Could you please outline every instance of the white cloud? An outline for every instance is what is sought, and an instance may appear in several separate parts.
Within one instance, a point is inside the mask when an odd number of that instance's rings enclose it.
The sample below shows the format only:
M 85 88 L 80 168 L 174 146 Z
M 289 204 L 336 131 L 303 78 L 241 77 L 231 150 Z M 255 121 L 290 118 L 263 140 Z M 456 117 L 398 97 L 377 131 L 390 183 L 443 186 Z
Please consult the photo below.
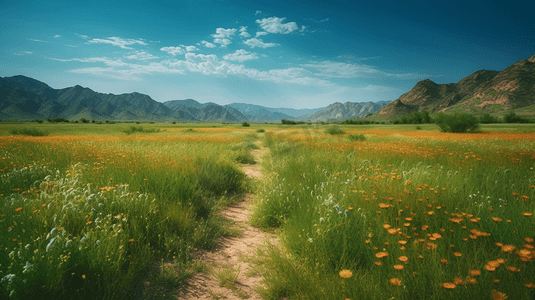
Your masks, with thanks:
M 258 59 L 258 57 L 256 53 L 252 53 L 242 49 L 238 50 L 237 49 L 234 53 L 225 55 L 223 58 L 226 60 L 243 62 L 249 60 Z
M 222 38 L 224 39 L 218 38 L 216 39 L 214 39 L 214 43 L 220 44 L 222 46 L 220 47 L 225 47 L 230 44 L 232 43 L 230 39 Z
M 330 78 L 366 78 L 389 77 L 403 79 L 426 78 L 431 76 L 426 74 L 404 73 L 391 73 L 382 71 L 373 66 L 350 63 L 326 61 L 320 62 L 313 62 L 306 64 L 301 64 L 300 67 L 310 68 L 316 70 L 315 76 Z
M 258 10 L 255 12 L 255 15 L 262 14 L 262 11 Z
M 29 38 L 27 39 L 35 42 L 49 43 L 49 41 L 47 41 L 36 39 Z
M 107 39 L 93 39 L 88 41 L 87 43 L 107 44 L 111 44 L 112 45 L 117 46 L 123 49 L 134 49 L 130 47 L 127 47 L 127 45 L 135 45 L 133 44 L 148 45 L 142 40 L 128 39 L 124 39 L 117 37 L 110 37 Z
M 69 62 L 74 61 L 86 63 L 94 63 L 101 62 L 108 66 L 113 67 L 122 67 L 127 66 L 130 64 L 124 62 L 120 59 L 118 59 L 114 60 L 106 57 L 90 57 L 88 58 L 76 58 L 66 59 L 50 58 L 50 59 L 63 62 Z
M 267 35 L 270 33 L 263 31 L 259 32 L 257 32 L 256 35 L 256 37 Z
M 62 36 L 58 34 L 57 34 L 52 37 L 56 38 L 60 38 Z
M 247 26 L 241 26 L 239 32 L 240 30 L 240 34 L 239 35 L 243 37 L 247 38 L 251 36 L 247 31 Z
M 169 53 L 168 54 L 174 55 L 172 56 L 180 55 L 184 54 L 184 52 L 181 47 L 163 47 L 159 50 Z
M 220 47 L 225 47 L 230 44 L 232 43 L 231 39 L 235 34 L 237 30 L 238 29 L 232 28 L 233 29 L 216 28 L 216 33 L 211 35 L 214 39 L 214 43 L 220 44 L 222 46 Z
M 137 51 L 133 54 L 125 57 L 128 59 L 135 60 L 150 60 L 160 58 L 144 51 Z
M 31 51 L 20 51 L 22 52 L 13 53 L 13 54 L 18 56 L 29 55 L 30 55 L 34 53 Z
M 215 34 L 212 34 L 212 37 L 217 38 L 229 38 L 235 35 L 237 29 L 233 28 L 231 29 L 217 28 Z
M 276 83 L 323 86 L 333 86 L 329 81 L 308 76 L 311 73 L 303 68 L 297 68 L 277 69 L 266 71 L 262 71 L 252 68 L 246 68 L 242 65 L 233 64 L 227 61 L 219 61 L 216 55 L 213 54 L 209 55 L 186 53 L 186 60 L 170 60 L 165 62 L 171 68 L 182 70 L 187 70 L 191 72 L 201 73 L 205 75 L 213 75 L 226 76 L 231 75 L 244 76 L 254 80 L 275 82 Z
M 280 44 L 274 43 L 265 43 L 261 40 L 256 38 L 252 38 L 252 39 L 247 40 L 243 43 L 253 48 L 257 47 L 262 48 L 264 48 L 280 46 Z
M 84 35 L 76 33 L 74 34 L 79 37 L 84 39 L 88 39 L 89 37 L 86 35 Z
M 282 23 L 285 19 L 286 18 L 271 17 L 269 18 L 265 18 L 260 20 L 256 20 L 256 23 L 260 24 L 260 27 L 266 31 L 270 33 L 276 33 L 287 34 L 299 29 L 295 22 L 283 23 Z
M 205 46 L 203 47 L 210 48 L 214 48 L 217 46 L 212 43 L 208 42 L 204 40 L 202 41 L 200 42 Z
M 194 46 L 188 46 L 180 45 L 183 46 L 186 50 L 187 52 L 191 52 L 197 50 L 199 50 Z

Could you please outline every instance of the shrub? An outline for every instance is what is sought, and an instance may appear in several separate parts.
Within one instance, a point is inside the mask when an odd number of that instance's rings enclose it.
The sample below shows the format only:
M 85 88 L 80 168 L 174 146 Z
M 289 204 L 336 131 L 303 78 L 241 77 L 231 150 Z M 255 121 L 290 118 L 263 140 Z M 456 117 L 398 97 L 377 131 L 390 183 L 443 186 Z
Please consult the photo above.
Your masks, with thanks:
M 129 126 L 131 127 L 123 131 L 125 133 L 128 135 L 135 133 L 155 133 L 161 131 L 158 129 L 145 129 L 141 126 Z
M 364 134 L 349 134 L 348 137 L 349 140 L 352 141 L 364 141 L 366 140 L 366 136 L 365 138 Z
M 243 127 L 249 127 L 250 125 L 250 123 L 244 121 L 242 124 Z
M 439 113 L 435 114 L 435 122 L 439 127 L 441 131 L 446 132 L 458 133 L 473 132 L 477 131 L 479 127 L 479 122 L 477 118 L 471 114 L 460 112 L 451 114 Z
M 260 128 L 262 129 L 257 129 L 256 132 L 260 133 L 264 133 L 265 131 L 265 129 L 264 129 Z
M 498 117 L 492 116 L 488 113 L 486 113 L 480 116 L 480 123 L 484 124 L 499 123 Z
M 45 131 L 35 128 L 21 128 L 19 129 L 15 128 L 9 130 L 9 133 L 13 135 L 19 135 L 38 136 L 47 136 L 49 133 Z
M 340 128 L 340 127 L 336 125 L 332 125 L 328 127 L 327 127 L 324 132 L 332 135 L 343 134 L 345 134 L 345 131 Z
M 514 112 L 510 112 L 503 116 L 504 121 L 507 123 L 529 123 L 529 120 L 521 117 L 515 114 L 517 113 Z

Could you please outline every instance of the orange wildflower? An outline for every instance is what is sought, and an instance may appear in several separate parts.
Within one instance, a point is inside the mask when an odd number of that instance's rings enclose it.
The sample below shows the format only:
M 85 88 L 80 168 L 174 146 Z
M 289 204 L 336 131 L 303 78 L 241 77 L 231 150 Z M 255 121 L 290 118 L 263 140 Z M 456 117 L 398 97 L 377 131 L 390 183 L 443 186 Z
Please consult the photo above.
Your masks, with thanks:
M 497 267 L 489 264 L 487 264 L 483 267 L 488 271 L 495 271 L 496 268 Z
M 132 243 L 136 240 L 133 239 L 129 239 L 129 242 Z
M 524 285 L 529 288 L 535 288 L 535 284 L 533 283 L 525 283 Z
M 481 272 L 480 270 L 470 269 L 469 271 L 469 275 L 472 276 L 478 276 L 482 273 Z
M 469 277 L 467 277 L 465 278 L 465 282 L 466 284 L 475 285 L 477 282 L 477 280 L 473 278 Z
M 454 289 L 458 286 L 454 283 L 450 282 L 446 282 L 442 284 L 441 283 L 441 287 L 448 289 Z
M 397 270 L 403 270 L 404 266 L 399 264 L 396 264 L 395 266 L 394 264 L 394 268 Z
M 400 286 L 401 284 L 401 279 L 397 278 L 391 278 L 390 280 L 389 278 L 389 283 L 393 286 Z
M 496 217 L 492 217 L 492 219 L 494 222 L 498 222 L 497 223 L 502 221 L 502 219 Z
M 508 296 L 505 296 L 507 295 L 496 290 L 493 290 L 492 293 L 493 300 L 504 300 L 508 298 Z
M 454 277 L 454 283 L 457 285 L 462 285 L 464 283 L 462 279 L 457 277 Z
M 441 263 L 446 264 L 448 263 L 447 259 L 443 258 L 441 258 L 440 261 Z
M 452 254 L 456 257 L 460 257 L 463 255 L 459 252 L 455 252 Z
M 19 207 L 14 210 L 17 212 L 18 212 L 22 210 L 22 207 Z
M 408 257 L 406 256 L 400 256 L 398 259 L 403 262 L 404 262 L 408 261 Z
M 382 264 L 382 262 L 381 261 L 377 261 L 373 263 L 376 265 L 379 266 L 383 265 Z
M 511 253 L 517 248 L 513 245 L 504 245 L 500 248 L 502 248 L 502 251 L 510 253 Z
M 380 258 L 388 256 L 390 254 L 387 252 L 378 252 L 380 253 L 376 253 L 375 256 L 378 258 Z
M 532 213 L 527 212 L 523 212 L 522 215 L 528 217 L 532 216 Z
M 507 266 L 507 269 L 512 272 L 520 272 L 520 269 L 514 266 Z
M 342 278 L 350 278 L 354 275 L 353 274 L 350 270 L 344 269 L 339 272 L 339 276 Z

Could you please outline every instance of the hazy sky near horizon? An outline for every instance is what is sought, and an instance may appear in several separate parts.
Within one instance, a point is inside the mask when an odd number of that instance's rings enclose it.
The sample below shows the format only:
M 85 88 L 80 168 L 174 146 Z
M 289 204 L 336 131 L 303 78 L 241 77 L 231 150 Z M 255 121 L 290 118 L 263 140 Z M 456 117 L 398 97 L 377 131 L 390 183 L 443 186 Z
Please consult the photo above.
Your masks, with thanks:
M 214 102 L 222 105 L 236 102 L 262 105 L 270 107 L 309 108 L 326 106 L 334 102 L 357 102 L 393 100 L 411 89 L 418 81 L 428 78 L 438 83 L 455 82 L 480 69 L 499 70 L 535 54 L 535 2 L 454 0 L 450 1 L 275 1 L 238 0 L 234 1 L 186 0 L 168 1 L 24 1 L 0 1 L 0 77 L 23 75 L 45 82 L 53 88 L 64 88 L 78 84 L 98 92 L 116 94 L 138 92 L 150 95 L 155 100 L 160 102 L 192 98 L 202 103 Z

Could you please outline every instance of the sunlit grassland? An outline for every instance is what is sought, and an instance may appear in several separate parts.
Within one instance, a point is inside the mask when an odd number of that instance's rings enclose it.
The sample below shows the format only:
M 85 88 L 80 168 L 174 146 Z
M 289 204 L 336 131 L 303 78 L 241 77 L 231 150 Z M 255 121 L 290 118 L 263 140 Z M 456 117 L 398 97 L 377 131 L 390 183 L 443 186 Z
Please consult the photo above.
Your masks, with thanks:
M 247 141 L 256 138 L 250 132 L 236 128 L 232 130 L 216 131 L 187 126 L 195 130 L 161 130 L 156 132 L 124 134 L 122 124 L 49 124 L 37 127 L 48 132 L 48 136 L 5 135 L 0 137 L 0 278 L 0 298 L 26 299 L 37 298 L 124 299 L 140 297 L 154 297 L 141 280 L 147 280 L 152 265 L 163 259 L 174 260 L 173 272 L 162 273 L 154 278 L 175 283 L 174 289 L 192 272 L 189 255 L 196 249 L 213 247 L 217 236 L 223 234 L 220 219 L 214 214 L 223 205 L 247 189 L 245 176 L 234 160 Z M 94 126 L 106 126 L 99 134 L 87 129 Z M 148 124 L 154 128 L 163 128 L 166 124 Z M 0 131 L 9 132 L 3 125 Z M 21 124 L 29 127 L 35 124 Z
M 511 299 L 532 299 L 535 295 L 535 256 L 533 239 L 535 235 L 535 139 L 532 126 L 484 126 L 479 134 L 443 134 L 430 127 L 425 130 L 411 130 L 414 126 L 397 126 L 383 127 L 376 125 L 372 127 L 342 126 L 346 135 L 331 136 L 323 133 L 322 127 L 275 130 L 266 133 L 264 144 L 270 148 L 271 155 L 264 160 L 266 178 L 258 193 L 253 222 L 264 228 L 280 228 L 283 251 L 273 248 L 265 260 L 266 289 L 262 292 L 267 299 L 387 299 L 493 299 L 506 295 Z M 367 140 L 350 142 L 346 137 L 347 133 L 363 133 Z

